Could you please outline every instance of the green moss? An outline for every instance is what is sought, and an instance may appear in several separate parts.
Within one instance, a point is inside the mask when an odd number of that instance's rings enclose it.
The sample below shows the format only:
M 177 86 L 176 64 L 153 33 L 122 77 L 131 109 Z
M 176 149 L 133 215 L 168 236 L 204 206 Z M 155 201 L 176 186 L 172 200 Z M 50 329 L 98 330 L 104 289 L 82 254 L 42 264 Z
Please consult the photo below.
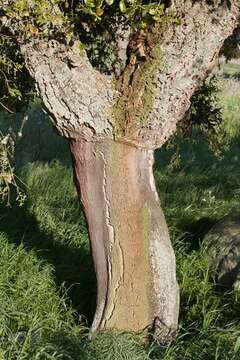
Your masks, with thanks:
M 121 78 L 117 81 L 116 88 L 121 94 L 117 100 L 113 108 L 113 116 L 115 119 L 116 131 L 119 136 L 131 134 L 133 132 L 146 121 L 153 106 L 156 88 L 156 77 L 158 72 L 163 66 L 163 58 L 161 48 L 159 44 L 160 40 L 160 35 L 156 34 L 157 33 L 152 31 L 143 38 L 145 57 L 139 58 L 137 53 L 132 53 L 130 59 L 129 64 L 126 68 Z
M 140 88 L 143 88 L 145 90 L 144 93 L 142 101 L 143 101 L 143 107 L 138 110 L 137 108 L 136 110 L 136 115 L 138 115 L 140 121 L 142 122 L 147 119 L 148 116 L 153 106 L 154 97 L 156 88 L 155 84 L 157 72 L 162 65 L 162 55 L 161 50 L 159 45 L 157 45 L 153 50 L 151 56 L 152 54 L 151 62 L 147 65 L 139 82 Z

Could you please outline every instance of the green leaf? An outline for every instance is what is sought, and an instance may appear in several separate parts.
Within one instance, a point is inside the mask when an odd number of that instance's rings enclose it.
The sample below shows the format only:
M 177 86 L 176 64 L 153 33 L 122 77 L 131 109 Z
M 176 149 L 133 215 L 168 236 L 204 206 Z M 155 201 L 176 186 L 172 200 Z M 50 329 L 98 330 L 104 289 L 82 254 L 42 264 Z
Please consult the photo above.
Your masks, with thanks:
M 125 0 L 121 0 L 119 4 L 120 11 L 123 13 L 125 13 L 127 9 L 126 10 L 126 5 L 124 1 Z
M 97 8 L 96 11 L 96 15 L 98 16 L 102 16 L 104 12 L 105 11 L 101 8 Z
M 22 95 L 19 89 L 13 88 L 9 88 L 9 93 L 12 97 L 16 97 L 21 98 Z
M 148 12 L 150 15 L 155 15 L 156 13 L 156 8 L 150 8 Z
M 86 0 L 85 3 L 87 7 L 93 9 L 91 8 L 95 8 L 95 2 L 92 0 Z
M 110 6 L 111 5 L 113 4 L 114 0 L 105 0 L 106 4 Z

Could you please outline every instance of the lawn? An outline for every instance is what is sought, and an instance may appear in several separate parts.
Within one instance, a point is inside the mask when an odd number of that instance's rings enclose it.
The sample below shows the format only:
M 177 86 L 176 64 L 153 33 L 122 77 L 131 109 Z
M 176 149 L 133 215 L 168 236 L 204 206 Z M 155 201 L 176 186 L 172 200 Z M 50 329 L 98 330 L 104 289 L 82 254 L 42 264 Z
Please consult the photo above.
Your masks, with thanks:
M 27 197 L 23 207 L 12 202 L 11 207 L 0 207 L 0 344 L 0 360 L 46 359 L 87 360 L 218 360 L 240 360 L 240 294 L 236 292 L 222 294 L 215 290 L 207 258 L 202 249 L 201 242 L 205 234 L 216 221 L 232 210 L 240 211 L 240 151 L 240 84 L 237 75 L 240 67 L 228 65 L 225 76 L 218 80 L 221 88 L 220 100 L 223 110 L 226 134 L 220 153 L 217 158 L 209 149 L 206 141 L 195 131 L 191 142 L 180 140 L 156 153 L 155 176 L 157 187 L 166 216 L 177 257 L 177 271 L 181 292 L 181 302 L 180 325 L 177 337 L 169 345 L 161 346 L 153 340 L 149 347 L 144 347 L 141 335 L 123 334 L 108 331 L 89 342 L 88 331 L 95 307 L 95 280 L 88 242 L 88 237 L 84 217 L 73 184 L 70 158 L 67 143 L 55 133 L 45 117 L 33 107 L 24 131 L 24 135 L 16 150 L 16 172 L 23 182 Z M 181 156 L 178 167 L 170 164 L 177 147 Z M 2 129 L 7 124 L 3 120 Z

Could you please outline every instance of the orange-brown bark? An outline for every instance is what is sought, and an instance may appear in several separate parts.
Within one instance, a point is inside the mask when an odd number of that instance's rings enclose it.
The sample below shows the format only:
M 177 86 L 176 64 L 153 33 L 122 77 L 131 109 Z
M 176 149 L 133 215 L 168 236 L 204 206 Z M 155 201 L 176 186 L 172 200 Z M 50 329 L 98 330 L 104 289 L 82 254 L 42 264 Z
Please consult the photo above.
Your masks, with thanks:
M 87 218 L 98 286 L 97 307 L 92 329 L 94 331 L 112 328 L 131 331 L 138 331 L 156 326 L 155 332 L 165 336 L 176 330 L 178 318 L 179 299 L 178 288 L 175 276 L 175 257 L 172 249 L 166 224 L 160 205 L 154 182 L 152 170 L 153 158 L 153 151 L 140 149 L 113 141 L 97 142 L 77 142 L 71 141 L 71 150 L 73 155 L 76 180 Z

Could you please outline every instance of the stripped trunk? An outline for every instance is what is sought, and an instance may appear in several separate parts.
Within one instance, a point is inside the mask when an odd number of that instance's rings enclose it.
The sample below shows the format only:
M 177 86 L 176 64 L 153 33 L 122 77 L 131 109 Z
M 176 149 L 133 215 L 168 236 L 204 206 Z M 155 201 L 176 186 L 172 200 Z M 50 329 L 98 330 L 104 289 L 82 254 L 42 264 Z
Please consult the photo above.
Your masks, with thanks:
M 153 163 L 153 151 L 138 148 L 110 140 L 97 142 L 71 141 L 70 146 L 73 158 L 77 186 L 85 211 L 88 224 L 97 280 L 97 309 L 92 327 L 92 331 L 112 328 L 131 331 L 137 331 L 154 326 L 154 332 L 162 338 L 176 330 L 178 318 L 179 296 L 175 273 L 175 256 L 169 239 L 169 235 L 166 223 L 155 187 L 152 167 Z

